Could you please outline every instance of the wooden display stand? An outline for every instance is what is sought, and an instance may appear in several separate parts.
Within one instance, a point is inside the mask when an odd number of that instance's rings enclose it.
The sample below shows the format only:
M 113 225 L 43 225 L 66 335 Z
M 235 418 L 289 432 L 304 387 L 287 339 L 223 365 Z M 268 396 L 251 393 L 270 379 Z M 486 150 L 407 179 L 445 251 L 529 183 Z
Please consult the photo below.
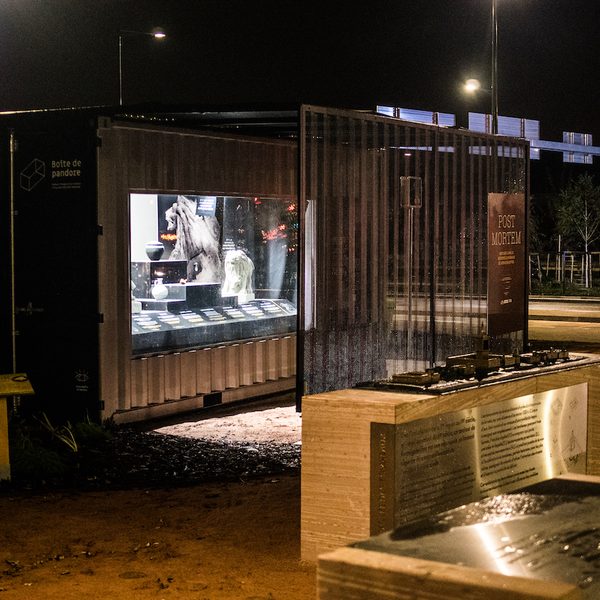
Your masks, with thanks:
M 356 548 L 342 548 L 320 557 L 318 571 L 318 600 L 347 600 L 351 598 L 368 598 L 372 600 L 386 600 L 390 598 L 406 598 L 434 600 L 551 600 L 581 600 L 581 592 L 576 586 L 556 581 L 551 582 L 504 575 L 460 566 L 374 552 Z
M 320 556 L 318 561 L 317 586 L 319 600 L 346 600 L 350 598 L 368 598 L 372 600 L 385 600 L 391 598 L 426 598 L 430 600 L 473 600 L 483 598 L 493 600 L 578 600 L 582 598 L 597 598 L 597 583 L 594 576 L 580 588 L 574 583 L 583 581 L 585 573 L 594 573 L 595 565 L 593 560 L 583 561 L 579 552 L 556 551 L 548 537 L 553 536 L 539 529 L 546 543 L 540 546 L 531 540 L 531 529 L 522 529 L 522 538 L 514 543 L 521 546 L 522 565 L 510 567 L 520 559 L 512 555 L 503 557 L 497 551 L 499 538 L 494 536 L 492 520 L 490 530 L 478 530 L 473 539 L 476 550 L 466 550 L 458 540 L 470 539 L 459 535 L 453 538 L 457 554 L 453 549 L 453 544 L 443 539 L 444 533 L 433 544 L 448 556 L 448 563 L 425 556 L 407 556 L 394 547 L 398 540 L 387 534 L 355 545 L 338 549 Z M 592 476 L 568 475 L 544 483 L 532 492 L 574 498 L 597 497 L 600 486 L 600 478 Z M 592 513 L 588 522 L 580 524 L 578 539 L 583 540 L 589 535 L 589 548 L 594 555 L 597 536 L 588 525 L 596 519 L 597 502 L 581 509 Z M 511 521 L 516 528 L 506 527 L 511 518 L 508 514 L 504 527 L 498 526 L 503 536 L 519 530 L 519 525 L 523 520 L 543 518 L 537 510 L 518 512 Z M 432 542 L 427 540 L 434 532 L 425 530 L 422 538 L 417 533 L 400 542 L 408 544 L 407 555 L 411 553 L 410 546 L 431 548 Z M 574 523 L 565 524 L 563 519 L 554 516 L 546 519 L 540 527 L 556 528 L 554 534 L 564 526 L 572 536 Z M 479 558 L 479 551 L 499 558 L 488 562 L 489 569 L 463 563 L 465 552 L 472 552 L 473 559 L 480 564 L 487 562 Z M 476 525 L 465 523 L 467 530 L 479 526 L 485 527 L 486 521 L 481 521 Z M 461 523 L 456 523 L 448 532 L 462 530 Z M 482 545 L 476 545 L 478 534 Z M 573 517 L 573 521 L 580 522 L 580 517 Z M 561 517 L 572 509 L 566 508 Z M 505 500 L 510 503 L 510 493 Z M 528 562 L 532 565 L 528 572 Z
M 600 475 L 600 356 L 586 356 L 580 365 L 558 370 L 542 371 L 520 378 L 489 385 L 473 387 L 442 395 L 385 392 L 360 389 L 347 389 L 303 397 L 302 422 L 301 541 L 301 556 L 304 561 L 316 562 L 318 555 L 369 537 L 377 532 L 372 531 L 371 496 L 371 427 L 373 423 L 396 425 L 460 410 L 467 409 L 584 383 L 588 385 L 587 430 L 587 464 L 585 470 L 588 474 Z
M 10 480 L 9 444 L 8 431 L 7 397 L 14 396 L 32 395 L 34 391 L 26 374 L 4 374 L 0 375 L 0 480 Z

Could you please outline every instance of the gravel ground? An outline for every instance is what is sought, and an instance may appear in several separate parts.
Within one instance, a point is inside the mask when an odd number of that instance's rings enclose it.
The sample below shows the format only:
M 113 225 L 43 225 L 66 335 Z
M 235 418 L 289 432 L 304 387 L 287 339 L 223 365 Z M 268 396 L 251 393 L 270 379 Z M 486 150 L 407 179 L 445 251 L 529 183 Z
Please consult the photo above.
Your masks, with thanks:
M 111 445 L 115 460 L 105 474 L 106 479 L 146 485 L 157 484 L 195 483 L 205 481 L 230 481 L 259 476 L 299 472 L 301 447 L 301 418 L 293 406 L 253 409 L 246 407 L 245 412 L 186 421 L 159 427 L 150 431 L 137 431 L 132 428 L 124 428 L 118 431 Z
M 159 422 L 114 427 L 110 439 L 99 441 L 75 458 L 80 464 L 62 477 L 48 478 L 41 482 L 15 479 L 11 482 L 2 482 L 1 487 L 30 489 L 34 488 L 123 489 L 139 487 L 163 487 L 211 482 L 243 481 L 252 478 L 284 474 L 300 474 L 301 418 L 288 398 L 282 397 L 260 403 L 235 406 L 224 406 L 197 412 L 185 418 L 177 417 Z

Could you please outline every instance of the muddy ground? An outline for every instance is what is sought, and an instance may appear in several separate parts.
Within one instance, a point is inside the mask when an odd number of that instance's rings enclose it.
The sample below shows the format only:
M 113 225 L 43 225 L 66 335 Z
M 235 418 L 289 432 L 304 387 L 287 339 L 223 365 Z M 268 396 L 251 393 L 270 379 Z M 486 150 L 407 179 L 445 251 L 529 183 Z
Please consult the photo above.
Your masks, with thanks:
M 16 482 L 0 489 L 0 600 L 20 599 L 35 600 L 126 599 L 192 599 L 289 600 L 315 598 L 315 567 L 300 563 L 300 470 L 299 415 L 289 409 L 265 420 L 263 411 L 255 423 L 240 425 L 238 416 L 224 414 L 216 425 L 206 422 L 204 434 L 191 438 L 195 425 L 186 424 L 187 437 L 131 428 L 119 429 L 103 450 L 106 458 L 76 481 Z M 232 439 L 242 426 L 247 427 L 243 441 Z M 265 426 L 274 432 L 265 438 Z

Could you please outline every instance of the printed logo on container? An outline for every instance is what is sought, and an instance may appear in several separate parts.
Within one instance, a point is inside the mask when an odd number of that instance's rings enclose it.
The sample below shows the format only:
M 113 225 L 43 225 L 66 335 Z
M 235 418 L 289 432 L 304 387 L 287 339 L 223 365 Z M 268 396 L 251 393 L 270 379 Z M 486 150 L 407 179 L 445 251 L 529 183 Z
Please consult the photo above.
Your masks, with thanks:
M 51 185 L 52 189 L 79 189 L 81 186 L 82 162 L 79 158 L 68 159 L 51 160 Z
M 45 163 L 41 160 L 35 157 L 20 173 L 20 187 L 26 191 L 32 191 L 39 183 L 45 179 L 46 173 Z
M 77 189 L 81 188 L 82 164 L 81 160 L 77 158 L 69 159 L 54 159 L 46 162 L 38 158 L 34 158 L 24 167 L 20 173 L 19 181 L 21 189 L 31 193 L 39 184 L 47 178 L 47 162 L 50 166 L 49 177 L 52 189 L 61 190 Z
M 90 377 L 88 369 L 78 369 L 74 372 L 75 388 L 76 392 L 89 392 L 89 381 Z

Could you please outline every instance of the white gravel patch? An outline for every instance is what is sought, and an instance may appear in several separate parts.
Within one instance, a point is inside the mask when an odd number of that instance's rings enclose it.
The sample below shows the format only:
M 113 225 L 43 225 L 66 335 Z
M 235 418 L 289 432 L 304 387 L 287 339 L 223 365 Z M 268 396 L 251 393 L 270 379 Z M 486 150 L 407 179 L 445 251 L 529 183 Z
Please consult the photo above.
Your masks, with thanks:
M 264 443 L 301 444 L 301 413 L 297 412 L 295 406 L 288 406 L 252 411 L 167 426 L 154 430 L 158 433 L 203 440 L 244 443 Z

